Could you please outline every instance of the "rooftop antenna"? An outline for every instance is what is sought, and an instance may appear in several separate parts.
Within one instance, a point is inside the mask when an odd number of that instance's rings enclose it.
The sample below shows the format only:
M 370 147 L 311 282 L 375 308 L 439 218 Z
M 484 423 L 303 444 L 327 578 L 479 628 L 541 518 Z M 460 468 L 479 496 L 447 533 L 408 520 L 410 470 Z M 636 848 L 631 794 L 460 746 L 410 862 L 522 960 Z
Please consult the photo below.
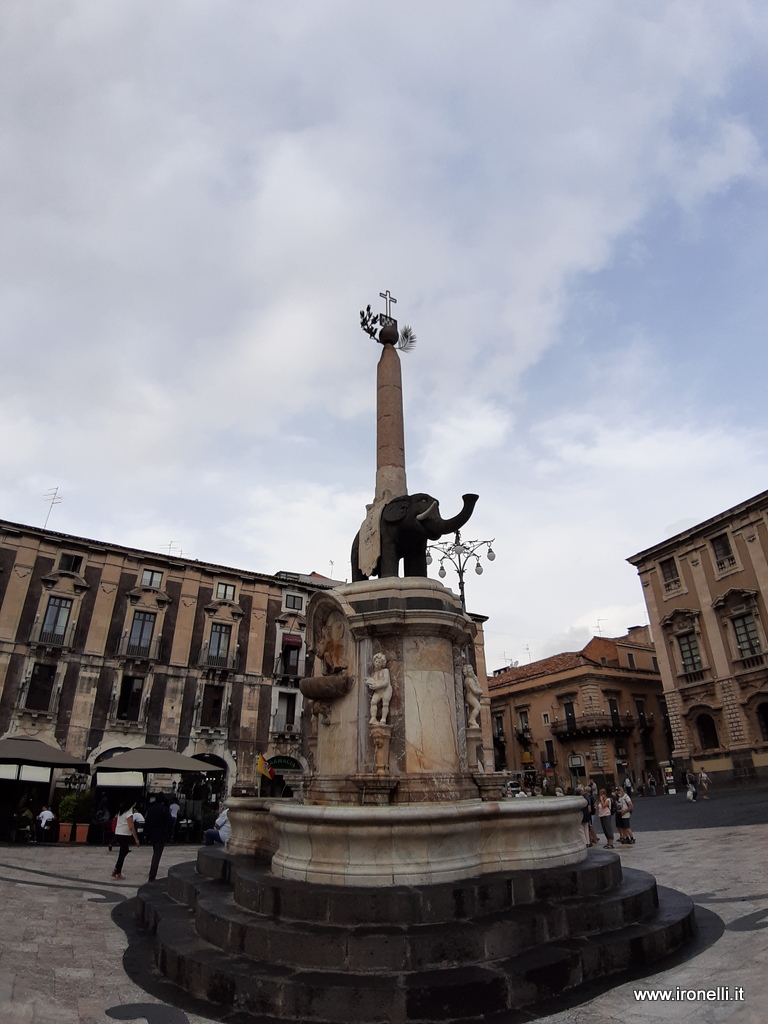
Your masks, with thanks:
M 524 645 L 524 650 L 527 652 L 530 664 L 532 661 L 531 653 L 530 648 L 528 644 Z
M 54 487 L 44 494 L 44 500 L 49 502 L 49 508 L 45 520 L 43 529 L 47 528 L 48 522 L 54 505 L 62 502 L 64 498 L 58 495 L 58 487 Z
M 596 626 L 596 635 L 602 637 L 601 621 L 602 622 L 607 620 L 604 618 L 598 618 Z
M 335 564 L 333 560 L 329 560 L 330 572 L 330 578 L 333 579 L 334 565 Z

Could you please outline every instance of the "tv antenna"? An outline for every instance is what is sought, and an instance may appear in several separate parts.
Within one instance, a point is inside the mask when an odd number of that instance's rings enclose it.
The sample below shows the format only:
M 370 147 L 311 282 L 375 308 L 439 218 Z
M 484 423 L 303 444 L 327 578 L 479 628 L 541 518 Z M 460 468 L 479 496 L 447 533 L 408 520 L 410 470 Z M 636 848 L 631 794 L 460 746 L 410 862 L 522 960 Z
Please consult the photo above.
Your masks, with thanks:
M 43 500 L 49 502 L 49 506 L 47 514 L 45 518 L 44 529 L 46 528 L 54 505 L 63 502 L 63 497 L 58 495 L 58 487 L 54 487 L 44 494 Z

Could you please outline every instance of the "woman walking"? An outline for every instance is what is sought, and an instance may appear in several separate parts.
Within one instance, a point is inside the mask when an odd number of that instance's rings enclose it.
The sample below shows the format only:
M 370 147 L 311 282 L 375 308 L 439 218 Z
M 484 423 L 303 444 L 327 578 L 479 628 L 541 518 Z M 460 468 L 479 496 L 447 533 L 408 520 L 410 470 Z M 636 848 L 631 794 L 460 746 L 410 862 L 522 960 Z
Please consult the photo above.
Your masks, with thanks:
M 601 827 L 607 842 L 607 849 L 614 849 L 614 834 L 612 816 L 613 818 L 612 802 L 605 789 L 600 789 L 597 811 Z
M 125 800 L 119 807 L 114 835 L 114 839 L 119 848 L 119 855 L 114 869 L 112 873 L 112 878 L 123 879 L 122 870 L 125 859 L 128 853 L 132 838 L 138 847 L 139 841 L 133 819 L 133 800 Z

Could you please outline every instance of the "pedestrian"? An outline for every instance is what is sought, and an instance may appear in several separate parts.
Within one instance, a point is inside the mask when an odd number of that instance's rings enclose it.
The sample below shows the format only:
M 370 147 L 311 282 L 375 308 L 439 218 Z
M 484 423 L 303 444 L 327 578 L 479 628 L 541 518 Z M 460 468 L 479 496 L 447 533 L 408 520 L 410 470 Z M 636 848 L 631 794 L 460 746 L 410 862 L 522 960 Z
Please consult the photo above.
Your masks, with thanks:
M 206 830 L 205 835 L 205 846 L 211 846 L 217 843 L 226 844 L 231 832 L 231 826 L 228 819 L 228 812 L 226 807 L 224 807 L 214 823 L 214 828 Z
M 134 807 L 133 818 L 134 824 L 140 843 L 144 837 L 145 819 L 140 807 L 138 805 Z
M 635 842 L 631 827 L 631 813 L 633 809 L 633 804 L 628 794 L 625 792 L 619 796 L 617 815 L 618 815 L 620 834 L 620 843 L 627 844 L 634 844 Z
M 589 801 L 590 807 L 589 834 L 590 845 L 597 845 L 599 840 L 594 828 L 593 819 L 597 811 L 597 794 L 593 792 L 594 782 L 592 785 L 587 787 L 584 794 Z
M 145 835 L 148 842 L 152 845 L 153 851 L 148 877 L 148 881 L 153 882 L 156 878 L 165 843 L 170 839 L 173 823 L 166 796 L 160 793 L 148 807 L 145 822 Z
M 627 796 L 631 798 L 633 789 L 633 785 L 630 777 L 627 775 L 624 781 L 624 789 Z
M 590 837 L 591 818 L 590 813 L 591 803 L 588 795 L 583 786 L 578 786 L 575 793 L 581 797 L 583 801 L 581 825 L 581 830 L 585 845 L 588 849 L 592 845 Z
M 698 780 L 698 784 L 702 791 L 703 799 L 708 799 L 708 789 L 711 782 L 709 777 L 702 767 L 699 773 Z
M 656 797 L 656 781 L 654 776 L 650 774 L 648 781 L 648 785 L 651 797 Z
M 181 808 L 175 797 L 170 804 L 169 810 L 172 818 L 171 835 L 172 841 L 176 838 L 178 818 Z
M 605 789 L 600 789 L 598 801 L 597 810 L 599 821 L 607 842 L 607 849 L 614 849 L 613 808 L 613 802 Z
M 692 802 L 696 802 L 697 798 L 697 792 L 696 777 L 694 773 L 688 772 L 686 777 L 687 785 L 687 799 Z
M 111 876 L 118 879 L 123 879 L 122 870 L 132 839 L 138 847 L 139 841 L 133 821 L 133 801 L 129 799 L 122 802 L 118 810 L 114 835 L 114 840 L 119 848 L 119 855 Z

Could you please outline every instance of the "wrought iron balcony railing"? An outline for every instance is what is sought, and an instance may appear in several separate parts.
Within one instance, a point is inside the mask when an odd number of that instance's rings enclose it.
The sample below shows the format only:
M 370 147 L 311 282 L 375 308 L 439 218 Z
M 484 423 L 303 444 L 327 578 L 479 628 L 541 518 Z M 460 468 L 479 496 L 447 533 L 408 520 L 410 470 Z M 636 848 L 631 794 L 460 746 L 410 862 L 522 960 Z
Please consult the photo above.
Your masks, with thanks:
M 158 660 L 160 651 L 161 636 L 147 642 L 133 640 L 129 635 L 124 635 L 118 642 L 117 656 L 139 660 Z
M 556 737 L 588 735 L 597 733 L 607 735 L 627 734 L 635 728 L 636 722 L 635 717 L 630 714 L 593 713 L 554 721 L 550 726 L 551 733 Z
M 43 623 L 37 623 L 34 624 L 30 633 L 29 644 L 38 644 L 49 647 L 69 648 L 73 647 L 76 624 L 73 623 L 62 630 L 43 630 Z
M 209 643 L 205 643 L 201 651 L 200 657 L 198 661 L 198 667 L 207 668 L 212 668 L 222 670 L 235 670 L 237 666 L 239 645 L 225 653 L 221 653 L 217 650 L 211 652 Z

